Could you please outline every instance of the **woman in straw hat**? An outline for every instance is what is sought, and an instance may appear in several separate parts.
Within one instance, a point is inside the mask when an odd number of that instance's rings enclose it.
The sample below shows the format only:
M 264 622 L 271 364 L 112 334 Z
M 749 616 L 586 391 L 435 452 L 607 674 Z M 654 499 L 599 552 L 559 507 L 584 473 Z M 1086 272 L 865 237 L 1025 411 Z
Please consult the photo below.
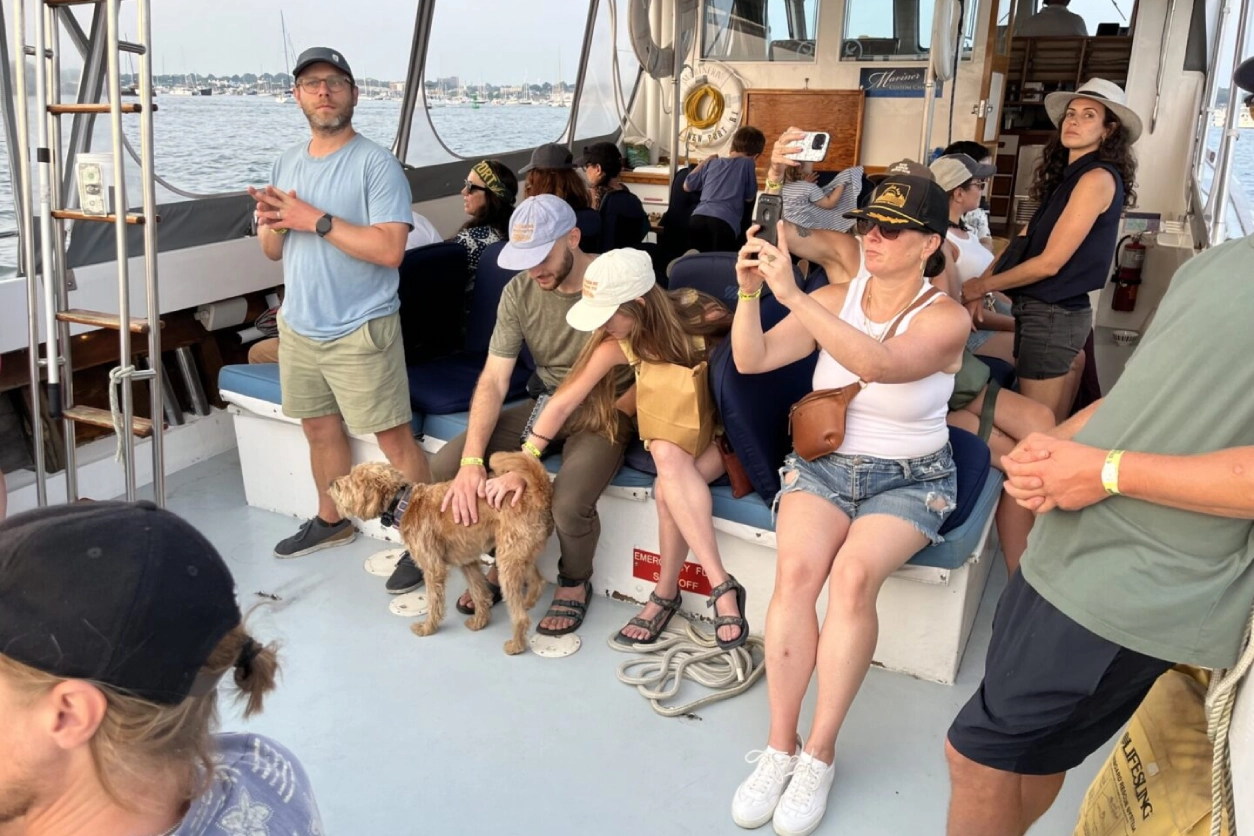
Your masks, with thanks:
M 1014 248 L 985 274 L 962 285 L 962 298 L 977 319 L 984 294 L 1004 290 L 1014 299 L 1015 353 L 1022 394 L 1049 406 L 1061 422 L 1070 411 L 1083 365 L 1082 350 L 1092 326 L 1092 311 L 1087 294 L 1104 286 L 1117 239 L 1121 211 L 1135 202 L 1135 160 L 1131 148 L 1143 130 L 1139 116 L 1126 104 L 1126 94 L 1117 84 L 1095 77 L 1076 90 L 1051 93 L 1045 99 L 1046 112 L 1059 131 L 1045 145 L 1030 194 L 1040 204 Z

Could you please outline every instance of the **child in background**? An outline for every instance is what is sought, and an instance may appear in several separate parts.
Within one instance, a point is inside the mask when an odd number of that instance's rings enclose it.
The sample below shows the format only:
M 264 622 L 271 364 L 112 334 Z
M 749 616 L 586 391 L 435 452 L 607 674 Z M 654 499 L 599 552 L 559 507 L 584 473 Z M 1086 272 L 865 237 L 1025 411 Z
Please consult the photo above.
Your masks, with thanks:
M 852 166 L 841 171 L 824 187 L 819 187 L 816 182 L 818 176 L 813 170 L 813 163 L 805 162 L 798 166 L 786 169 L 782 194 L 784 219 L 806 229 L 825 229 L 848 233 L 855 220 L 843 217 L 844 213 L 857 208 L 857 200 L 861 189 L 863 170 L 862 166 Z
M 765 137 L 759 129 L 745 125 L 733 135 L 731 151 L 725 159 L 712 154 L 690 171 L 682 187 L 687 192 L 701 191 L 701 198 L 689 221 L 691 247 L 701 252 L 736 250 L 746 206 L 756 199 L 758 188 L 755 160 L 765 148 Z

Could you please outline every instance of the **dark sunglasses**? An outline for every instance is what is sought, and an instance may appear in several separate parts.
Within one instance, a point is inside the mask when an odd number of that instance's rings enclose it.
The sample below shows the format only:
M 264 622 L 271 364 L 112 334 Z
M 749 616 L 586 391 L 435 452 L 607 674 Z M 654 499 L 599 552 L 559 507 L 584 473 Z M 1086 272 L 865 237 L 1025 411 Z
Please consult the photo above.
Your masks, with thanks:
M 476 184 L 468 179 L 464 181 L 463 190 L 468 192 L 481 191 L 486 193 L 490 191 L 487 187 Z
M 857 235 L 864 237 L 868 235 L 872 229 L 878 228 L 881 237 L 886 240 L 894 240 L 898 238 L 903 229 L 890 229 L 872 220 L 864 218 L 860 218 L 856 220 L 856 231 Z

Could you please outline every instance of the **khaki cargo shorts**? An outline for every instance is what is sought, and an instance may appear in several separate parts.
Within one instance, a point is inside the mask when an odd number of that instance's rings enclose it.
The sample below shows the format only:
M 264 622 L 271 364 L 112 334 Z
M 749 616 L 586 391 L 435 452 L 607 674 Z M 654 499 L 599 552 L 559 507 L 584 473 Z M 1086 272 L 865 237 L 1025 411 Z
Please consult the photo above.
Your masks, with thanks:
M 406 368 L 398 312 L 366 322 L 355 331 L 341 338 L 323 342 L 295 334 L 279 316 L 279 363 L 283 413 L 288 417 L 301 419 L 340 414 L 351 431 L 360 434 L 376 433 L 409 423 L 412 417 Z

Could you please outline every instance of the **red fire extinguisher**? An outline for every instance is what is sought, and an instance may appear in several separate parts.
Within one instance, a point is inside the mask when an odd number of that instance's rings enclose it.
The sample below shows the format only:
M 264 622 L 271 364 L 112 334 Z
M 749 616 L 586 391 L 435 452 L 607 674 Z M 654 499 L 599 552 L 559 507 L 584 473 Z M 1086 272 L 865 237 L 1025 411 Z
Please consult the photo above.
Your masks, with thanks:
M 1134 310 L 1138 289 L 1142 282 L 1142 274 L 1147 246 L 1142 242 L 1140 233 L 1123 237 L 1117 246 L 1116 271 L 1112 279 L 1115 285 L 1115 290 L 1112 301 L 1112 310 L 1129 313 Z

